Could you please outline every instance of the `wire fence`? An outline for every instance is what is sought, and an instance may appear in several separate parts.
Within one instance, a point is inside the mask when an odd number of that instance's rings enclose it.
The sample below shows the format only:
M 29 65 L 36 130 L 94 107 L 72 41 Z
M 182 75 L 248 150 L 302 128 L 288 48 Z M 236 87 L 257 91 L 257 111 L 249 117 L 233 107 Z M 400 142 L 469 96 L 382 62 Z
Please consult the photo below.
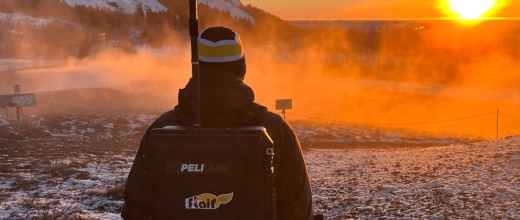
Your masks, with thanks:
M 483 117 L 489 115 L 496 114 L 496 112 L 492 112 L 484 114 L 469 117 L 454 119 L 438 121 L 422 122 L 417 122 L 397 123 L 384 123 L 366 122 L 362 122 L 346 121 L 329 119 L 316 117 L 302 115 L 290 113 L 285 112 L 287 113 L 285 114 L 301 117 L 313 119 L 320 120 L 335 122 L 349 124 L 373 125 L 413 125 L 434 124 L 451 122 L 467 120 L 475 118 Z
M 505 117 L 517 121 L 515 122 L 520 122 L 520 119 L 504 114 L 499 112 L 498 108 L 496 112 L 491 112 L 479 115 L 468 117 L 453 119 L 437 121 L 423 122 L 418 122 L 396 123 L 388 123 L 366 122 L 361 122 L 347 121 L 330 119 L 311 116 L 302 115 L 284 112 L 286 114 L 306 118 L 318 120 L 327 121 L 346 124 L 367 125 L 387 125 L 391 126 L 406 125 L 420 125 L 435 124 L 452 122 L 461 121 L 484 117 L 490 115 L 496 115 L 496 139 L 499 139 L 499 117 L 500 115 Z
M 345 124 L 360 125 L 385 125 L 389 126 L 410 125 L 421 125 L 436 124 L 453 122 L 469 120 L 484 117 L 490 115 L 497 115 L 497 134 L 498 132 L 498 120 L 499 120 L 498 116 L 500 115 L 520 123 L 520 119 L 505 114 L 498 111 L 498 108 L 497 111 L 467 117 L 463 117 L 454 119 L 441 120 L 437 121 L 409 122 L 395 123 L 369 122 L 362 122 L 354 121 L 338 120 L 327 118 L 318 117 L 305 115 L 297 114 L 286 112 L 285 114 L 291 115 L 299 117 L 317 120 L 333 122 Z M 102 114 L 106 114 L 117 115 L 109 112 L 92 110 L 66 105 L 60 104 L 39 99 L 37 101 L 50 105 L 67 108 L 89 112 Z
M 290 113 L 286 112 L 286 114 L 304 118 L 326 121 L 342 123 L 347 124 L 373 125 L 388 125 L 392 126 L 403 125 L 420 125 L 435 124 L 452 122 L 468 120 L 496 114 L 497 112 L 491 112 L 483 114 L 467 117 L 452 119 L 442 120 L 438 121 L 418 122 L 393 123 L 369 122 L 359 122 L 353 121 L 337 120 L 325 118 L 310 116 L 298 114 Z M 72 109 L 85 111 L 90 112 L 108 114 L 113 114 L 113 113 L 91 110 L 64 105 L 46 101 L 44 100 L 38 99 L 38 101 L 48 104 Z M 502 113 L 498 113 L 499 114 L 510 119 L 515 120 L 520 122 L 520 119 L 518 119 L 508 115 Z
M 520 119 L 517 119 L 510 116 L 506 115 L 502 113 L 498 113 L 501 115 L 506 117 L 520 122 Z

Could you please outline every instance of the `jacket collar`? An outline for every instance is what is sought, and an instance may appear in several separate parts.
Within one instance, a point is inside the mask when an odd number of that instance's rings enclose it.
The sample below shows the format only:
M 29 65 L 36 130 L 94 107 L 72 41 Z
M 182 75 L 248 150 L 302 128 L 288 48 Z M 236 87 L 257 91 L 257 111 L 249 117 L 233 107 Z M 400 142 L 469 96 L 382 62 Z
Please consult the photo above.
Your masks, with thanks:
M 229 72 L 218 70 L 204 70 L 200 72 L 201 110 L 202 114 L 216 114 L 237 111 L 243 109 L 254 102 L 254 92 L 248 85 L 244 84 L 240 78 Z M 194 80 L 191 78 L 187 85 L 184 89 L 180 89 L 179 94 L 179 106 L 186 111 L 192 111 L 195 98 Z

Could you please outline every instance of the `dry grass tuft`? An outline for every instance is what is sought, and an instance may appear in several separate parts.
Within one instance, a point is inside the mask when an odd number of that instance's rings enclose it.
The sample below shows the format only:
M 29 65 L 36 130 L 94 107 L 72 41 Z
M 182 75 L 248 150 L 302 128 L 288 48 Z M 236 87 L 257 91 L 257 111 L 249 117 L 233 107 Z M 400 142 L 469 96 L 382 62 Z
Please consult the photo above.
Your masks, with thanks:
M 88 179 L 92 176 L 91 175 L 90 173 L 86 171 L 81 171 L 74 168 L 80 168 L 87 167 L 86 163 L 77 162 L 65 163 L 67 162 L 57 161 L 52 161 L 43 171 L 42 173 L 46 174 L 50 174 L 54 177 L 62 177 L 64 181 L 65 181 L 70 178 L 71 175 L 78 174 L 77 179 Z
M 98 189 L 93 189 L 86 192 L 87 195 L 90 196 L 101 196 L 110 197 L 114 200 L 120 200 L 124 198 L 124 186 L 112 186 L 114 187 L 110 187 L 103 191 Z
M 20 216 L 22 219 L 41 220 L 60 220 L 64 219 L 71 220 L 76 220 L 87 219 L 85 216 L 85 212 L 81 210 L 81 202 L 75 200 L 71 203 L 66 204 L 62 204 L 60 200 L 56 199 L 46 198 L 40 198 L 35 194 L 31 196 L 23 199 L 19 206 L 24 208 L 27 210 Z
M 92 176 L 90 172 L 86 171 L 80 171 L 76 172 L 79 174 L 76 177 L 76 179 L 83 180 L 90 179 L 91 175 Z
M 69 168 L 74 169 L 83 168 L 87 168 L 88 166 L 88 164 L 84 162 L 74 161 L 70 163 L 66 166 Z
M 37 189 L 39 188 L 38 186 L 40 183 L 40 181 L 35 179 L 26 179 L 21 176 L 17 176 L 14 180 L 14 181 L 11 185 L 11 191 L 17 191 L 21 189 L 24 191 L 28 191 Z
M 8 198 L 9 198 L 15 193 L 9 192 L 0 192 L 0 203 L 4 202 L 8 200 Z
M 111 187 L 106 190 L 105 191 L 103 194 L 104 196 L 111 197 L 116 200 L 120 200 L 123 199 L 124 195 L 124 186 L 118 186 L 114 187 Z

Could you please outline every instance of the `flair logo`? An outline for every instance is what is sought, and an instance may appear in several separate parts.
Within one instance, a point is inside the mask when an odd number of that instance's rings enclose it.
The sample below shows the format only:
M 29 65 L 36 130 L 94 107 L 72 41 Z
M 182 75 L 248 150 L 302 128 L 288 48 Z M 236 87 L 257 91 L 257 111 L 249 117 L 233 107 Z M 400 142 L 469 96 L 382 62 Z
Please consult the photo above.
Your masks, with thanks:
M 185 199 L 186 209 L 215 209 L 219 208 L 221 204 L 225 204 L 229 203 L 232 199 L 233 197 L 233 193 L 228 194 L 224 194 L 217 196 L 214 195 L 209 193 L 205 193 L 200 195 L 191 197 Z

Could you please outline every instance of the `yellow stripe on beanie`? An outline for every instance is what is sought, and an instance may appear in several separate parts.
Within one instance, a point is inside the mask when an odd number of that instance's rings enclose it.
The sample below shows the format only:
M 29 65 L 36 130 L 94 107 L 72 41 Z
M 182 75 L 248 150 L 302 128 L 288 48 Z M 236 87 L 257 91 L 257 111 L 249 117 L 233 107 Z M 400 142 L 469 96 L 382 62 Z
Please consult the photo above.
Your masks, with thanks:
M 235 39 L 230 39 L 222 40 L 215 42 L 205 39 L 200 36 L 208 29 L 204 29 L 200 34 L 198 40 L 199 56 L 199 60 L 205 62 L 217 63 L 228 62 L 236 61 L 244 57 L 244 48 L 241 40 L 238 34 L 235 33 Z
M 230 45 L 226 45 L 214 47 L 208 46 L 201 43 L 199 43 L 199 55 L 201 55 L 205 57 L 217 58 L 218 57 L 231 57 L 239 55 L 243 53 L 243 48 L 241 44 Z

